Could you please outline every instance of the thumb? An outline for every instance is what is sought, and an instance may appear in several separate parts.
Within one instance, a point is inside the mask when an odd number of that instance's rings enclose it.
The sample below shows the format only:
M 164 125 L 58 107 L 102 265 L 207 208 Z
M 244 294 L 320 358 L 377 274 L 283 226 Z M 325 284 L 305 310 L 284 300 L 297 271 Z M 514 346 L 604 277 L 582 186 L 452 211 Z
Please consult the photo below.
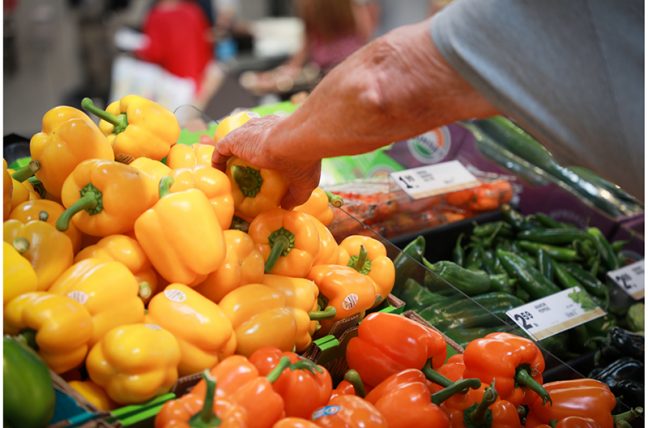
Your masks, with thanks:
M 234 155 L 231 150 L 231 145 L 229 144 L 227 139 L 224 139 L 215 145 L 214 151 L 212 155 L 212 166 L 217 169 L 224 171 L 226 170 L 227 164 L 228 159 Z

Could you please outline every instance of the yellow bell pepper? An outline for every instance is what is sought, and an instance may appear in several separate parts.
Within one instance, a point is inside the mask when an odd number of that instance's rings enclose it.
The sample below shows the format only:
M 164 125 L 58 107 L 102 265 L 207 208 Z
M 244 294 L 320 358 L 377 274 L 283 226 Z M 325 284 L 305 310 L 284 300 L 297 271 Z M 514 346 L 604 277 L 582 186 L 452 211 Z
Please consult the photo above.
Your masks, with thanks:
M 116 326 L 144 321 L 144 304 L 138 297 L 138 284 L 135 278 L 124 264 L 114 261 L 107 261 L 89 258 L 76 263 L 63 273 L 50 288 L 51 293 L 67 296 L 77 301 L 85 307 L 92 317 L 93 327 L 93 334 L 90 342 L 91 346 L 98 342 L 105 333 Z
M 12 208 L 13 182 L 11 175 L 9 173 L 7 163 L 3 158 L 3 221 L 8 219 Z
M 127 165 L 113 161 L 97 160 L 88 160 L 79 164 L 65 181 L 62 192 L 62 201 L 67 210 L 57 219 L 57 230 L 66 230 L 71 219 L 78 228 L 84 233 L 95 236 L 104 236 L 129 232 L 133 229 L 134 222 L 143 212 L 155 204 L 158 198 L 157 190 L 155 184 L 149 175 Z
M 310 335 L 311 321 L 308 313 L 301 309 L 290 307 L 284 294 L 268 286 L 261 284 L 249 284 L 231 291 L 220 301 L 219 306 L 231 322 L 235 332 L 237 344 L 236 353 L 247 356 L 259 349 L 267 346 L 276 347 L 284 351 L 303 351 L 309 346 L 312 340 Z
M 93 405 L 97 409 L 101 411 L 110 411 L 117 407 L 115 403 L 110 399 L 106 393 L 100 386 L 89 380 L 85 381 L 72 381 L 68 382 L 69 386 L 73 389 L 89 403 Z
M 181 144 L 177 144 L 172 147 L 167 157 L 167 164 L 171 169 L 188 168 L 192 168 L 199 165 L 206 166 L 212 166 L 212 158 L 214 150 L 214 145 L 196 143 L 191 145 Z
M 172 175 L 174 182 L 169 191 L 173 193 L 195 188 L 203 192 L 207 197 L 215 212 L 222 229 L 225 230 L 229 228 L 232 221 L 234 210 L 234 205 L 230 183 L 226 175 L 221 171 L 210 166 L 198 166 L 191 168 L 184 168 L 173 170 Z
M 214 141 L 217 143 L 233 130 L 238 128 L 247 122 L 251 119 L 259 117 L 256 113 L 251 112 L 247 111 L 242 111 L 230 115 L 221 120 L 218 125 L 216 129 L 214 137 Z
M 3 241 L 3 305 L 6 305 L 9 301 L 22 294 L 37 290 L 37 275 L 29 261 L 25 258 L 9 243 Z
M 313 312 L 318 310 L 318 299 L 319 291 L 316 284 L 312 281 L 304 278 L 294 278 L 277 275 L 267 274 L 263 276 L 262 283 L 281 293 L 285 297 L 287 306 L 299 309 L 308 313 Z M 312 321 L 308 332 L 312 335 L 316 330 L 319 324 L 317 321 Z
M 236 336 L 233 332 L 230 322 L 218 305 L 185 285 L 176 283 L 170 285 L 152 299 L 148 307 L 147 321 L 157 324 L 173 334 L 179 342 L 181 357 L 178 369 L 180 376 L 192 374 L 214 366 L 222 359 L 233 354 L 236 348 Z
M 46 222 L 54 227 L 58 219 L 65 209 L 62 205 L 54 201 L 43 199 L 24 202 L 14 207 L 9 218 L 17 220 L 23 223 L 34 220 L 38 220 Z M 81 232 L 73 225 L 71 225 L 64 233 L 71 241 L 74 253 L 79 250 L 81 243 Z
M 327 227 L 332 222 L 334 215 L 330 205 L 337 207 L 342 206 L 342 198 L 324 190 L 323 188 L 317 187 L 312 192 L 310 197 L 305 203 L 294 208 L 294 210 L 307 213 L 315 217 Z
M 315 218 L 311 218 L 317 229 L 319 240 L 319 250 L 317 255 L 314 260 L 313 265 L 330 264 L 336 264 L 338 260 L 338 245 L 330 230 L 321 222 Z
M 249 235 L 259 246 L 265 261 L 265 272 L 294 277 L 304 277 L 308 274 L 319 251 L 319 238 L 317 227 L 312 220 L 312 217 L 304 213 L 277 208 L 263 213 L 256 217 L 249 227 Z
M 156 204 L 141 215 L 137 220 L 134 228 L 136 237 L 155 269 L 168 281 L 194 286 L 205 280 L 207 275 L 217 270 L 224 259 L 226 250 L 222 230 L 217 217 L 208 199 L 200 190 L 191 189 L 175 193 L 169 193 L 169 188 L 173 181 L 172 177 L 164 177 L 160 183 L 160 199 Z
M 129 166 L 133 167 L 149 175 L 155 184 L 155 187 L 162 178 L 171 174 L 172 173 L 172 169 L 166 165 L 159 161 L 143 157 L 139 157 L 131 162 Z
M 16 206 L 26 201 L 42 199 L 38 193 L 34 188 L 32 184 L 28 181 L 20 182 L 12 178 L 12 188 L 13 190 L 11 198 L 11 202 L 12 206 Z
M 264 274 L 264 261 L 262 255 L 250 237 L 244 232 L 237 230 L 225 230 L 223 234 L 226 246 L 225 257 L 219 269 L 208 275 L 204 281 L 195 287 L 197 291 L 212 301 L 217 303 L 229 292 L 243 285 L 262 282 Z
M 107 261 L 113 260 L 121 263 L 126 266 L 135 277 L 138 283 L 138 295 L 143 302 L 148 302 L 158 289 L 158 276 L 140 245 L 135 239 L 125 235 L 111 235 L 101 239 L 95 244 L 87 247 L 78 253 L 74 259 L 75 263 L 85 259 L 92 258 Z
M 382 302 L 389 294 L 393 288 L 395 280 L 395 268 L 391 259 L 387 255 L 386 247 L 379 241 L 371 237 L 359 235 L 352 235 L 344 239 L 339 245 L 338 260 L 338 264 L 350 266 L 359 272 L 372 278 L 377 286 L 376 304 Z
M 24 224 L 17 220 L 7 220 L 3 226 L 3 237 L 4 241 L 14 246 L 18 252 L 30 262 L 34 269 L 38 278 L 38 291 L 47 290 L 56 279 L 73 263 L 73 249 L 70 239 L 65 235 L 49 224 L 41 221 L 30 221 Z
M 76 108 L 65 106 L 59 106 L 50 110 L 43 116 L 42 125 L 42 131 L 33 136 L 30 143 L 30 151 L 32 160 L 28 166 L 14 174 L 14 178 L 23 182 L 32 171 L 43 185 L 46 190 L 57 199 L 61 199 L 61 192 L 64 181 L 80 162 L 90 159 L 97 159 L 114 160 L 114 155 L 110 144 L 94 122 L 84 113 Z
M 101 119 L 99 127 L 111 144 L 117 160 L 128 163 L 139 157 L 145 157 L 157 160 L 162 160 L 176 142 L 180 134 L 180 127 L 174 114 L 159 104 L 145 98 L 135 95 L 128 95 L 108 105 L 105 111 L 100 109 L 88 98 L 83 99 L 81 105 L 86 111 L 97 116 Z
M 178 377 L 177 367 L 180 361 L 180 348 L 176 339 L 171 333 L 154 324 L 139 323 L 120 326 L 109 331 L 91 350 L 86 360 L 86 367 L 91 380 L 103 388 L 111 399 L 118 404 L 130 404 L 141 403 L 170 390 L 176 382 Z
M 30 292 L 21 295 L 10 301 L 4 308 L 4 330 L 6 334 L 16 335 L 20 334 L 30 346 L 36 349 L 47 365 L 56 373 L 62 373 L 81 365 L 88 351 L 93 329 L 91 317 L 87 310 L 80 304 L 74 300 L 63 296 L 46 292 Z

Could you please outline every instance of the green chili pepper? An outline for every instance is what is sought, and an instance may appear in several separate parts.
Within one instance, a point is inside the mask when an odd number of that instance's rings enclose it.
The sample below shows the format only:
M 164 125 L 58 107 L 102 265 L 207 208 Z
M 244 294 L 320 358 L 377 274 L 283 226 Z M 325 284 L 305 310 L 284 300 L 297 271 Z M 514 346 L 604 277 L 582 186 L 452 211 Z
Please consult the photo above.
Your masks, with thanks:
M 394 288 L 396 292 L 401 287 L 402 287 L 407 279 L 413 277 L 416 272 L 422 270 L 419 264 L 424 256 L 426 243 L 424 236 L 418 236 L 406 246 L 396 258 L 394 261 L 394 265 L 396 273 L 395 283 Z
M 433 264 L 423 258 L 423 264 L 432 271 L 440 276 L 455 288 L 469 296 L 473 296 L 487 292 L 490 288 L 491 284 L 490 278 L 486 272 L 471 270 L 463 268 L 455 263 L 450 261 L 440 261 Z
M 528 263 L 519 255 L 501 250 L 497 250 L 497 256 L 504 267 L 510 276 L 515 278 L 519 281 L 519 285 L 529 294 L 532 299 L 536 299 L 550 295 L 561 290 L 556 285 L 549 281 L 536 269 Z
M 558 283 L 562 285 L 563 290 L 581 285 L 580 282 L 565 269 L 563 267 L 561 264 L 555 261 L 551 261 Z
M 529 251 L 535 254 L 540 250 L 543 250 L 551 257 L 556 260 L 563 261 L 575 261 L 580 260 L 578 253 L 572 249 L 554 246 L 546 244 L 541 244 L 533 242 L 521 240 L 517 244 L 523 249 Z
M 614 250 L 612 246 L 599 229 L 595 227 L 591 227 L 587 229 L 587 233 L 594 238 L 595 243 L 599 253 L 605 265 L 608 270 L 614 270 L 620 267 L 618 259 Z
M 535 213 L 531 215 L 530 214 L 529 218 L 548 228 L 559 228 L 563 227 L 563 223 L 559 222 L 551 217 L 543 213 Z
M 464 250 L 461 244 L 462 241 L 465 234 L 461 233 L 458 238 L 455 244 L 453 251 L 453 258 L 454 262 L 460 266 L 464 266 L 465 259 L 465 255 Z
M 525 230 L 530 227 L 530 225 L 526 218 L 517 211 L 513 209 L 510 205 L 506 204 L 501 207 L 501 211 L 504 218 L 513 228 L 519 231 L 521 230 Z
M 536 228 L 522 231 L 518 233 L 517 238 L 529 241 L 545 244 L 563 245 L 570 244 L 576 240 L 591 240 L 590 236 L 584 231 L 574 228 L 564 228 L 560 228 L 544 229 Z
M 481 255 L 482 247 L 479 245 L 474 245 L 469 252 L 466 259 L 465 268 L 469 270 L 481 270 Z
M 550 257 L 545 250 L 541 249 L 537 252 L 537 264 L 540 272 L 544 277 L 553 282 L 554 278 L 554 269 L 552 261 Z

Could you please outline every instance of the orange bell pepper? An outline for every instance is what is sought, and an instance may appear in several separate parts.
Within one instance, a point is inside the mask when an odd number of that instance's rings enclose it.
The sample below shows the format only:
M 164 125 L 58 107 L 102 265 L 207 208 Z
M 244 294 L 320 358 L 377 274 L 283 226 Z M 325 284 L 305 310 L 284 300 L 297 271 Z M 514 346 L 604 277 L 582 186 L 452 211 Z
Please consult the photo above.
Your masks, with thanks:
M 227 357 L 210 371 L 218 386 L 216 397 L 224 397 L 245 409 L 251 416 L 248 420 L 248 428 L 269 428 L 280 419 L 285 416 L 283 398 L 273 389 L 272 385 L 290 364 L 289 358 L 284 360 L 270 373 L 266 376 L 262 376 L 254 365 L 244 357 L 239 355 Z M 200 381 L 194 388 L 191 393 L 200 396 L 204 396 L 207 386 L 205 381 Z
M 121 263 L 126 266 L 135 277 L 138 283 L 139 287 L 138 295 L 143 302 L 148 302 L 158 289 L 158 277 L 150 262 L 146 256 L 142 248 L 136 240 L 126 235 L 110 235 L 100 240 L 95 244 L 85 248 L 77 254 L 74 260 L 76 262 L 90 258 L 98 259 L 106 261 L 114 260 Z
M 96 408 L 101 411 L 107 412 L 117 407 L 117 406 L 100 386 L 89 380 L 85 381 L 68 381 L 69 385 L 80 395 Z
M 334 215 L 330 205 L 337 207 L 342 207 L 342 198 L 339 196 L 326 191 L 319 187 L 314 189 L 309 198 L 305 203 L 294 208 L 295 211 L 299 211 L 307 213 L 313 216 L 326 226 L 328 226 L 333 220 Z
M 17 220 L 23 223 L 26 223 L 32 220 L 38 220 L 46 222 L 55 227 L 57 220 L 65 209 L 62 205 L 54 201 L 43 199 L 27 201 L 14 207 L 10 214 L 9 218 Z M 81 243 L 81 233 L 74 225 L 70 225 L 70 227 L 64 232 L 71 241 L 74 253 L 79 250 Z
M 312 419 L 319 427 L 334 428 L 385 428 L 389 427 L 387 420 L 372 404 L 359 397 L 352 395 L 342 395 L 334 398 L 329 401 L 328 405 L 320 409 L 313 413 Z
M 272 385 L 275 391 L 282 396 L 285 404 L 285 411 L 287 416 L 307 418 L 318 408 L 325 405 L 328 401 L 332 391 L 332 380 L 328 371 L 309 360 L 303 359 L 293 352 L 284 352 L 277 348 L 260 348 L 249 357 L 249 361 L 255 365 L 261 375 L 267 375 L 278 366 L 283 357 L 287 357 L 291 364 Z
M 233 157 L 228 161 L 226 172 L 230 180 L 232 189 L 232 195 L 234 200 L 235 214 L 247 221 L 251 221 L 257 216 L 262 213 L 280 206 L 280 203 L 287 191 L 287 184 L 283 176 L 274 170 L 260 169 L 254 167 L 238 158 Z
M 364 384 L 361 379 L 359 374 L 356 370 L 350 369 L 345 373 L 344 378 L 332 392 L 331 399 L 332 399 L 340 395 L 354 395 L 358 396 L 362 398 L 366 397 L 366 390 Z
M 449 358 L 443 365 L 435 370 L 439 375 L 443 376 L 453 382 L 455 382 L 464 377 L 465 365 L 463 359 L 463 354 L 455 354 Z M 430 386 L 431 392 L 436 392 L 444 388 L 442 387 L 444 386 L 434 383 Z
M 209 144 L 195 144 L 191 145 L 181 144 L 176 144 L 171 149 L 167 157 L 167 164 L 171 169 L 188 168 L 192 168 L 196 166 L 212 166 L 212 157 L 214 150 L 214 146 Z
M 464 355 L 465 369 L 464 376 L 480 378 L 485 384 L 495 381 L 495 387 L 501 398 L 517 406 L 528 401 L 536 394 L 541 395 L 543 402 L 551 399 L 542 386 L 542 374 L 545 364 L 541 351 L 531 340 L 507 333 L 491 333 L 482 338 L 471 341 L 465 349 Z
M 13 181 L 11 176 L 9 173 L 7 163 L 3 158 L 3 221 L 8 219 L 12 208 Z
M 33 200 L 37 200 L 41 199 L 40 195 L 34 188 L 32 184 L 28 181 L 20 182 L 12 178 L 12 191 L 11 202 L 12 206 L 16 206 L 24 202 Z
M 391 259 L 387 255 L 386 247 L 379 241 L 370 237 L 359 235 L 353 235 L 346 238 L 340 243 L 339 250 L 339 258 L 338 263 L 352 267 L 361 273 L 367 275 L 372 278 L 377 286 L 377 295 L 375 304 L 382 302 L 389 294 L 394 286 L 395 276 L 395 268 Z
M 445 410 L 449 417 L 452 428 L 464 428 L 477 426 L 487 428 L 518 428 L 522 427 L 516 406 L 507 401 L 498 399 L 498 395 L 494 387 L 483 383 L 476 389 L 471 389 L 462 394 L 456 394 L 444 401 L 441 406 Z
M 135 168 L 118 162 L 92 159 L 80 163 L 66 179 L 62 189 L 62 201 L 67 210 L 57 219 L 57 229 L 62 231 L 66 230 L 71 219 L 78 228 L 84 233 L 95 236 L 104 236 L 129 232 L 138 216 L 153 205 L 157 201 L 158 195 L 150 177 Z
M 227 176 L 221 171 L 209 166 L 198 166 L 191 168 L 185 168 L 173 170 L 171 176 L 175 180 L 169 191 L 173 193 L 195 188 L 201 191 L 206 195 L 216 214 L 222 229 L 225 230 L 229 228 L 232 221 L 234 210 L 234 203 L 232 197 L 231 187 Z
M 248 414 L 242 407 L 223 398 L 215 400 L 216 382 L 207 370 L 202 376 L 206 384 L 206 391 L 204 396 L 200 396 L 193 393 L 186 394 L 178 399 L 166 402 L 155 418 L 155 428 L 187 427 L 192 428 L 205 428 L 209 427 L 230 428 L 245 428 L 247 424 Z
M 262 283 L 279 292 L 285 297 L 287 306 L 309 313 L 314 312 L 318 310 L 318 299 L 319 291 L 317 285 L 312 281 L 302 278 L 295 278 L 277 275 L 267 274 L 262 277 Z M 312 321 L 308 332 L 311 336 L 317 329 L 320 324 L 316 321 Z M 299 344 L 300 350 L 304 349 L 311 342 L 306 338 L 307 343 Z
M 143 172 L 147 175 L 151 177 L 156 186 L 162 178 L 170 175 L 173 171 L 170 167 L 161 162 L 156 160 L 143 157 L 139 157 L 129 163 L 129 167 L 130 166 L 139 170 Z
M 337 243 L 330 230 L 321 222 L 313 217 L 313 222 L 317 227 L 319 239 L 319 247 L 318 254 L 313 263 L 313 265 L 332 264 L 337 264 L 339 256 L 339 248 Z
M 67 177 L 76 167 L 81 162 L 90 159 L 97 159 L 114 160 L 114 155 L 110 144 L 94 122 L 84 113 L 78 109 L 66 106 L 59 106 L 50 110 L 43 116 L 42 125 L 42 131 L 34 135 L 30 142 L 30 151 L 32 159 L 29 165 L 21 171 L 16 171 L 13 177 L 23 182 L 29 173 L 25 174 L 29 170 L 34 173 L 47 191 L 56 199 L 60 199 L 63 185 Z
M 160 199 L 156 204 L 141 215 L 136 221 L 134 227 L 136 237 L 155 269 L 168 281 L 194 286 L 205 280 L 208 274 L 218 270 L 225 256 L 225 244 L 222 230 L 217 217 L 208 199 L 200 190 L 191 189 L 175 193 L 169 193 L 169 187 L 173 182 L 172 177 L 165 177 L 160 182 Z
M 58 277 L 72 264 L 73 256 L 72 243 L 68 237 L 49 224 L 42 221 L 35 220 L 24 223 L 14 219 L 4 222 L 3 231 L 3 237 L 4 241 L 14 246 L 17 251 L 30 262 L 36 273 L 38 279 L 37 290 L 42 291 L 47 290 Z
M 288 211 L 278 208 L 258 215 L 250 225 L 249 230 L 249 235 L 260 248 L 265 261 L 265 272 L 280 275 L 303 278 L 308 274 L 319 251 L 319 244 L 317 228 L 308 215 L 293 211 Z
M 56 294 L 67 296 L 77 301 L 85 307 L 92 317 L 93 333 L 90 346 L 98 342 L 106 332 L 117 326 L 142 322 L 144 318 L 144 305 L 138 297 L 138 284 L 135 278 L 125 265 L 118 262 L 90 258 L 81 261 L 73 265 L 68 269 L 54 282 L 49 291 Z
M 205 280 L 194 288 L 197 291 L 217 304 L 229 292 L 243 285 L 254 283 L 260 283 L 263 279 L 264 263 L 263 258 L 250 237 L 244 232 L 237 230 L 225 230 L 223 234 L 226 247 L 225 258 L 218 270 L 209 274 Z
M 272 428 L 319 428 L 319 426 L 310 421 L 302 418 L 296 418 L 291 417 L 282 419 L 274 424 Z

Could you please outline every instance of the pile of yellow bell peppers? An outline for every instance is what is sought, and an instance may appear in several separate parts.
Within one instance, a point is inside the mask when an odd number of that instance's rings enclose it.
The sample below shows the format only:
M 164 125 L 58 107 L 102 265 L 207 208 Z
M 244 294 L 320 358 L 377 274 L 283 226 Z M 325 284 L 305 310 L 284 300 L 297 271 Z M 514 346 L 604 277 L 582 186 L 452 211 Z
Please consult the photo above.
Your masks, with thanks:
M 4 163 L 3 213 L 4 223 L 4 331 L 34 348 L 53 371 L 60 374 L 90 401 L 104 407 L 143 402 L 170 390 L 179 377 L 208 370 L 233 353 L 248 356 L 265 346 L 302 353 L 311 345 L 313 334 L 324 335 L 335 321 L 360 314 L 381 303 L 393 288 L 395 271 L 382 243 L 367 236 L 351 236 L 338 243 L 327 227 L 333 220 L 331 205 L 340 201 L 318 187 L 306 203 L 289 211 L 279 207 L 288 185 L 277 172 L 258 168 L 232 157 L 225 173 L 210 165 L 214 146 L 227 134 L 255 116 L 249 113 L 235 114 L 221 121 L 212 144 L 176 145 L 181 130 L 174 114 L 150 100 L 131 94 L 101 110 L 86 98 L 81 107 L 101 120 L 98 125 L 81 109 L 59 106 L 44 114 L 41 130 L 30 141 L 31 163 L 14 172 Z

